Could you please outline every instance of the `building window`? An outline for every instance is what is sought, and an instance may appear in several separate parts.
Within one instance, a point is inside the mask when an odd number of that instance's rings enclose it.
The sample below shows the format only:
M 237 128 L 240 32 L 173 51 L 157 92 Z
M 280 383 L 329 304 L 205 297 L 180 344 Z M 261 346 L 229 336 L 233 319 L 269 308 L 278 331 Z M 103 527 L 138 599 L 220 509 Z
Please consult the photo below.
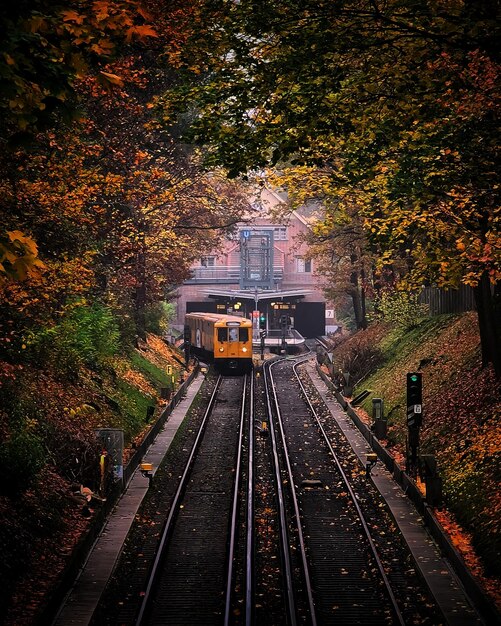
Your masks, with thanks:
M 274 240 L 276 241 L 281 240 L 283 241 L 288 239 L 287 227 L 274 227 Z
M 214 267 L 216 264 L 216 257 L 214 256 L 206 256 L 201 258 L 201 265 L 204 267 Z
M 300 273 L 311 273 L 312 269 L 312 263 L 310 259 L 306 259 L 302 257 L 298 257 L 296 258 L 297 266 L 297 272 Z

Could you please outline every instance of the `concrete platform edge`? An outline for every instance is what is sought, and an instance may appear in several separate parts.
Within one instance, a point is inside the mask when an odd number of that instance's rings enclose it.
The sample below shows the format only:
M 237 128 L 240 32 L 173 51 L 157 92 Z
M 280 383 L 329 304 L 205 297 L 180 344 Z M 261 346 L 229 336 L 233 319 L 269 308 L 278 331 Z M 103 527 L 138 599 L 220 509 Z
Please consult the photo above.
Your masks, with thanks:
M 122 481 L 118 481 L 104 503 L 96 513 L 89 529 L 76 546 L 68 563 L 61 575 L 59 582 L 36 620 L 36 624 L 42 626 L 54 623 L 60 610 L 72 588 L 73 583 L 85 566 L 95 545 L 107 524 L 109 517 L 126 491 L 134 473 L 149 447 L 163 427 L 173 410 L 186 394 L 187 390 L 199 372 L 199 364 L 181 386 L 148 432 L 144 440 L 130 459 L 124 470 L 124 477 Z

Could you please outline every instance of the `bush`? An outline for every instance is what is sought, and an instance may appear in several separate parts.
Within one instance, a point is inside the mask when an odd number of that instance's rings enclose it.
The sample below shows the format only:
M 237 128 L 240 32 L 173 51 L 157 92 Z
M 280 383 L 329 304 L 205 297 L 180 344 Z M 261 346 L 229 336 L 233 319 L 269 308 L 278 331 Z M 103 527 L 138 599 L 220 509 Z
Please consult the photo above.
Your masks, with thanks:
M 75 342 L 85 361 L 89 365 L 115 355 L 119 349 L 119 331 L 116 323 L 110 310 L 102 305 L 96 304 L 89 308 L 79 308 L 75 310 L 73 317 L 76 323 Z
M 411 328 L 417 325 L 422 318 L 428 315 L 429 310 L 428 305 L 418 304 L 418 295 L 403 291 L 383 291 L 374 301 L 374 312 L 373 317 L 378 320 L 391 323 L 404 328 Z
M 351 385 L 355 385 L 384 363 L 384 354 L 377 344 L 378 329 L 374 328 L 370 328 L 366 330 L 361 330 L 350 336 L 344 336 L 337 338 L 333 343 L 333 375 L 338 375 L 340 372 L 349 373 Z
M 145 313 L 145 325 L 146 331 L 160 336 L 164 335 L 168 328 L 170 322 L 174 315 L 174 308 L 171 303 L 163 302 L 158 302 L 148 307 Z
M 120 335 L 118 327 L 110 310 L 106 307 L 98 303 L 90 307 L 82 306 L 74 309 L 69 316 L 58 325 L 52 328 L 44 329 L 32 336 L 29 342 L 31 355 L 40 367 L 50 363 L 60 373 L 67 375 L 75 374 L 82 365 L 95 367 L 118 352 Z

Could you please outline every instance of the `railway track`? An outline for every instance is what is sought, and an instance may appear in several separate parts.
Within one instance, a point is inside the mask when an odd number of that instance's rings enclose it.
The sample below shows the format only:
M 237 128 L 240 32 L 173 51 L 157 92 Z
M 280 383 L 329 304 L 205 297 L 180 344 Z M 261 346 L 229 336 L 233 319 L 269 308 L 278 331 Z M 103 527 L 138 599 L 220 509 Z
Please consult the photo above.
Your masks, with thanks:
M 288 525 L 292 539 L 291 545 L 297 544 L 297 550 L 300 555 L 302 580 L 299 584 L 306 595 L 309 624 L 354 624 L 363 622 L 369 624 L 405 624 L 361 508 L 342 464 L 342 459 L 334 449 L 297 374 L 297 365 L 284 361 L 268 366 L 269 385 L 274 401 L 273 411 L 277 417 L 275 427 L 280 439 L 282 472 L 289 487 L 289 497 L 294 511 Z M 292 615 L 292 606 L 290 624 L 298 623 L 298 618 Z M 293 590 L 287 596 L 294 597 Z
M 190 455 L 187 462 L 162 532 L 157 553 L 151 570 L 136 624 L 218 624 L 231 603 L 231 584 L 237 519 L 236 506 L 239 483 L 243 432 L 246 414 L 247 376 L 243 378 L 225 378 L 219 377 Z M 221 589 L 226 589 L 226 598 L 222 598 Z
M 351 449 L 323 408 L 304 369 L 306 357 L 273 359 L 252 377 L 207 378 L 207 386 L 213 388 L 182 435 L 171 464 L 155 477 L 152 496 L 126 546 L 114 577 L 94 618 L 93 624 L 208 624 L 277 626 L 347 624 L 397 624 L 416 623 L 434 625 L 444 623 L 413 567 L 413 561 L 381 499 Z

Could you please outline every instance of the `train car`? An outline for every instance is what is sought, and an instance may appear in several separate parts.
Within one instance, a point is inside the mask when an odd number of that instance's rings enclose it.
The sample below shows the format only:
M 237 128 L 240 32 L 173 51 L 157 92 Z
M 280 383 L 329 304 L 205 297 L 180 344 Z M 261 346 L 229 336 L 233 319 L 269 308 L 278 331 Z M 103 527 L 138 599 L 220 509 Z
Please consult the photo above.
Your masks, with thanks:
M 235 373 L 243 373 L 252 370 L 252 322 L 245 318 L 236 316 L 213 313 L 195 312 L 185 314 L 185 339 L 189 344 L 190 350 L 199 357 L 211 360 L 220 371 L 229 371 Z

